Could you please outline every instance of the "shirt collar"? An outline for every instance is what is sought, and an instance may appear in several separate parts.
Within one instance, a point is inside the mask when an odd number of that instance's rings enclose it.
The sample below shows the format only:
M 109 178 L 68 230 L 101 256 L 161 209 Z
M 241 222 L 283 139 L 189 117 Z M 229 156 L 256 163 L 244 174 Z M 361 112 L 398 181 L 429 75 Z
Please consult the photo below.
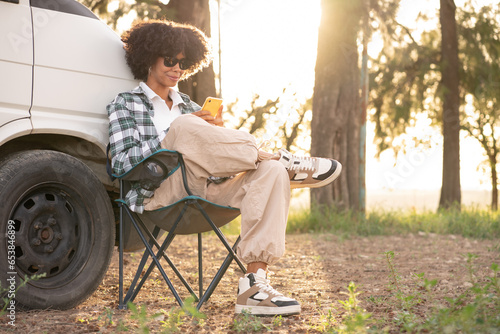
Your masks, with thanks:
M 141 87 L 147 97 L 151 100 L 153 100 L 153 98 L 157 97 L 161 99 L 161 97 L 154 92 L 146 83 L 142 82 L 140 82 L 139 86 Z
M 153 91 L 146 83 L 142 82 L 140 82 L 139 86 L 143 91 L 146 96 L 152 101 L 155 97 L 159 98 L 163 100 L 160 96 Z M 175 90 L 171 88 L 169 90 L 169 96 L 173 102 L 173 106 L 174 106 L 185 103 L 178 91 Z
M 184 104 L 184 100 L 181 98 L 180 93 L 173 89 L 170 89 L 169 92 L 169 96 L 171 99 L 173 103 L 173 107 L 174 106 L 181 104 Z

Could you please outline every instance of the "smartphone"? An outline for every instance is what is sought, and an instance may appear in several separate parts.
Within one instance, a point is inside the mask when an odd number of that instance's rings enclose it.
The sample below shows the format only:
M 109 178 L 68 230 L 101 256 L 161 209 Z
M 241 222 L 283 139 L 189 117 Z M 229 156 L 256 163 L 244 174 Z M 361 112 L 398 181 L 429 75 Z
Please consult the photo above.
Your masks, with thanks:
M 211 97 L 207 97 L 203 105 L 202 110 L 206 110 L 210 112 L 214 118 L 216 116 L 221 105 L 223 101 L 222 99 Z

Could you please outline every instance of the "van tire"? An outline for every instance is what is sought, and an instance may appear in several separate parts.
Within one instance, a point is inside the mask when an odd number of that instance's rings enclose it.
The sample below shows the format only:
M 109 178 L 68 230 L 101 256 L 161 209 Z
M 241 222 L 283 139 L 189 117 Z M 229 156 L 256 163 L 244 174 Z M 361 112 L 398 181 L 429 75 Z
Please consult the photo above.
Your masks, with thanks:
M 81 303 L 95 291 L 103 279 L 110 262 L 114 245 L 114 231 L 113 212 L 109 198 L 102 184 L 90 169 L 79 160 L 65 153 L 46 150 L 34 150 L 15 153 L 0 162 L 0 269 L 1 286 L 9 291 L 14 287 L 12 277 L 16 279 L 15 305 L 23 308 L 40 309 L 69 309 Z M 46 274 L 41 278 L 29 280 L 23 287 L 20 280 L 40 274 Z

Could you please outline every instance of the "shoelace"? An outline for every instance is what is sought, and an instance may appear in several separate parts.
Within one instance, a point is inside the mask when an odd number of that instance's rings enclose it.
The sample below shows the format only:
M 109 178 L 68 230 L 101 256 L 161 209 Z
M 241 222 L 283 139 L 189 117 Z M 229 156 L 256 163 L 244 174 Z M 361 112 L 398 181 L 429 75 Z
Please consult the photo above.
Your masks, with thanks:
M 293 171 L 302 170 L 306 170 L 314 171 L 316 168 L 315 164 L 316 160 L 316 159 L 309 157 L 297 157 L 293 155 L 292 154 L 292 158 L 291 165 L 289 169 L 290 170 L 295 170 Z M 294 162 L 299 161 L 298 165 Z
M 262 277 L 255 276 L 256 278 L 256 283 L 258 287 L 271 295 L 278 296 L 283 296 L 283 294 L 282 294 L 276 290 L 269 284 L 270 282 L 270 280 L 261 278 Z

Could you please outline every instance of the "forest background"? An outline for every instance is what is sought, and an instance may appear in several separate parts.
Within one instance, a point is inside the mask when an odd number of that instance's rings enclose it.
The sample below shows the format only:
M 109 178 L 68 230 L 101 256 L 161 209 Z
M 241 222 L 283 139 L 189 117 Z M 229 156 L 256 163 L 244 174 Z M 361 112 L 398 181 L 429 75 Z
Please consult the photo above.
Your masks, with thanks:
M 194 24 L 211 36 L 214 48 L 214 66 L 179 88 L 201 103 L 206 95 L 216 94 L 224 98 L 230 127 L 245 128 L 261 140 L 271 139 L 271 149 L 282 147 L 301 153 L 333 156 L 344 164 L 344 172 L 341 179 L 332 186 L 313 194 L 314 202 L 360 210 L 375 208 L 391 209 L 400 208 L 432 209 L 458 204 L 496 208 L 498 200 L 496 175 L 499 144 L 498 97 L 500 93 L 499 53 L 499 4 L 488 0 L 397 1 L 377 0 L 337 1 L 186 0 L 179 1 L 81 0 L 119 33 L 126 29 L 137 19 L 165 18 Z M 452 129 L 455 148 L 447 149 L 443 135 L 446 123 Z M 309 191 L 296 191 L 295 206 L 309 205 Z M 456 45 L 448 59 L 442 46 L 455 40 Z M 451 87 L 446 86 L 445 71 L 454 76 Z M 454 35 L 446 35 L 446 28 L 455 28 Z

